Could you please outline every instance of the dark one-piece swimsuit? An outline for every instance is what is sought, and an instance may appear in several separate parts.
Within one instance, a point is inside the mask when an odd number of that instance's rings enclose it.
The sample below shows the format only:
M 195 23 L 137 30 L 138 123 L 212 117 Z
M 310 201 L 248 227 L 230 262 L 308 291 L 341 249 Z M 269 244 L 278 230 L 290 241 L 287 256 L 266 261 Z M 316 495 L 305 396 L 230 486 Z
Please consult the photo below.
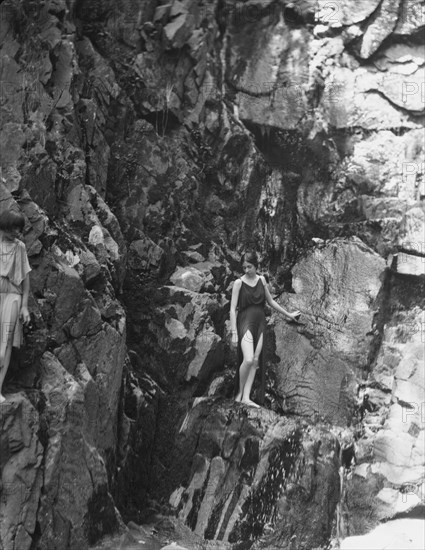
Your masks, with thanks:
M 260 337 L 265 331 L 266 322 L 264 310 L 265 300 L 265 290 L 260 276 L 256 285 L 252 287 L 243 281 L 241 287 L 239 294 L 237 310 L 238 311 L 237 318 L 238 346 L 237 359 L 238 363 L 236 371 L 235 384 L 236 394 L 239 389 L 239 370 L 240 366 L 243 361 L 243 355 L 241 347 L 241 342 L 247 330 L 251 332 L 253 339 L 254 353 Z M 259 370 L 261 374 L 261 380 L 260 403 L 264 403 L 265 387 L 265 373 L 263 357 L 264 343 L 264 334 L 263 337 L 263 349 L 259 358 Z

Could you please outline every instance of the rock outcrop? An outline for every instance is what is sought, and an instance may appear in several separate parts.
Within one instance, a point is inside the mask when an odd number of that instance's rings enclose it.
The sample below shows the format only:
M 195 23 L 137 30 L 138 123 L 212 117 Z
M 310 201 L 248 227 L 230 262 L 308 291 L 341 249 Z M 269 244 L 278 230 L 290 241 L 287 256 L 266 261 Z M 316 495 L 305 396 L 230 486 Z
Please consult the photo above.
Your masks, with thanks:
M 181 520 L 203 537 L 269 547 L 325 544 L 332 533 L 333 510 L 339 515 L 337 535 L 361 535 L 381 521 L 416 512 L 423 499 L 423 358 L 424 202 L 423 1 L 405 0 L 318 2 L 310 0 L 194 1 L 6 0 L 0 6 L 1 153 L 0 209 L 20 208 L 26 216 L 25 239 L 32 267 L 30 308 L 33 322 L 24 347 L 10 368 L 8 401 L 2 405 L 0 537 L 5 550 L 84 548 L 123 525 L 120 519 L 142 521 L 158 511 L 169 512 L 170 498 Z M 286 307 L 302 310 L 304 325 L 286 325 L 275 314 L 269 319 L 266 343 L 268 379 L 266 404 L 275 411 L 230 418 L 236 409 L 220 399 L 230 397 L 235 366 L 228 344 L 228 312 L 232 281 L 240 274 L 239 255 L 246 247 L 257 247 L 276 299 Z M 251 522 L 250 494 L 265 517 Z M 164 475 L 172 455 L 182 467 Z M 304 526 L 306 505 L 316 521 Z M 288 444 L 290 433 L 297 433 L 297 450 Z M 194 398 L 216 396 L 191 408 Z M 340 450 L 329 429 L 343 439 Z M 282 493 L 271 476 L 281 475 Z M 287 465 L 277 473 L 276 458 Z M 179 436 L 180 423 L 187 413 L 185 427 Z M 319 522 L 320 505 L 328 511 Z M 273 493 L 268 506 L 265 488 Z
M 339 460 L 339 446 L 337 438 L 329 434 L 325 428 L 316 427 L 280 417 L 270 411 L 247 409 L 243 406 L 208 399 L 196 402 L 181 424 L 169 471 L 163 475 L 162 484 L 171 478 L 176 488 L 170 497 L 170 503 L 176 510 L 179 518 L 192 528 L 195 533 L 205 538 L 233 542 L 261 540 L 261 548 L 284 547 L 294 543 L 301 548 L 325 543 L 332 530 L 334 510 L 339 497 L 339 478 L 337 468 Z M 300 514 L 301 510 L 311 518 L 307 527 Z
M 365 526 L 394 517 L 416 517 L 424 501 L 424 449 L 423 402 L 424 380 L 422 367 L 424 360 L 424 330 L 423 277 L 408 276 L 391 273 L 384 305 L 385 313 L 380 323 L 384 322 L 381 344 L 371 365 L 371 370 L 360 392 L 362 413 L 357 444 L 357 466 L 347 488 L 347 504 L 353 519 L 351 524 L 355 532 L 365 533 Z M 372 494 L 376 500 L 372 501 Z
M 108 267 L 109 256 L 103 243 L 84 242 L 66 228 L 42 223 L 43 217 L 34 204 L 29 201 L 22 205 L 23 211 L 33 223 L 28 235 L 28 250 L 33 270 L 30 275 L 32 298 L 29 305 L 34 325 L 26 337 L 26 347 L 21 352 L 19 378 L 31 388 L 26 398 L 22 392 L 11 394 L 2 406 L 2 473 L 2 498 L 0 504 L 2 518 L 1 541 L 5 549 L 24 549 L 36 544 L 41 548 L 84 548 L 101 534 L 121 528 L 121 520 L 111 495 L 108 474 L 116 452 L 118 438 L 117 423 L 126 348 L 125 335 L 125 315 L 115 296 Z M 11 197 L 3 187 L 2 199 Z M 12 363 L 11 370 L 18 377 L 18 369 Z
M 1 451 L 0 460 L 2 476 L 1 483 L 0 515 L 1 521 L 1 540 L 2 548 L 30 548 L 34 532 L 39 500 L 43 483 L 43 478 L 41 466 L 43 459 L 43 446 L 38 437 L 39 417 L 37 412 L 28 399 L 18 394 L 0 405 L 0 424 L 1 432 L 0 437 Z
M 384 284 L 385 261 L 355 237 L 352 241 L 336 240 L 314 247 L 296 265 L 293 270 L 292 284 L 295 294 L 286 294 L 282 297 L 288 310 L 298 309 L 302 312 L 304 323 L 301 327 L 287 323 L 277 314 L 274 323 L 276 353 L 280 360 L 275 366 L 276 390 L 282 401 L 286 413 L 326 419 L 336 425 L 347 425 L 353 418 L 357 386 L 363 379 L 369 363 L 369 356 L 376 328 L 374 324 L 374 317 L 379 307 L 378 297 Z

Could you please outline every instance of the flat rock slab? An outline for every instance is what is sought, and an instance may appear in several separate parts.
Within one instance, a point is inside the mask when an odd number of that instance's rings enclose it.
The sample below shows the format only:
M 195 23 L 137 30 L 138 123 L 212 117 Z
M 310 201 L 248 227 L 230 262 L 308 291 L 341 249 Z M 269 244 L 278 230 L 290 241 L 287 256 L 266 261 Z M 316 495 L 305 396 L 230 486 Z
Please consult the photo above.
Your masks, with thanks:
M 397 261 L 397 273 L 418 276 L 425 276 L 425 257 L 416 256 L 402 252 L 398 254 Z
M 347 550 L 423 550 L 425 547 L 425 521 L 418 519 L 400 519 L 384 523 L 366 535 L 345 538 L 341 543 L 340 550 Z

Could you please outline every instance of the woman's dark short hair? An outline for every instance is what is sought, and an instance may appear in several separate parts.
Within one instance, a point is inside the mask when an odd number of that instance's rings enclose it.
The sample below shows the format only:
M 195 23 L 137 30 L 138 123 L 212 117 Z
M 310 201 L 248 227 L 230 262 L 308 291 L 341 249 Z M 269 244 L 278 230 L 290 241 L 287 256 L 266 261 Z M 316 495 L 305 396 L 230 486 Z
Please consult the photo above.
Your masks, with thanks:
M 8 210 L 0 213 L 0 230 L 8 231 L 17 228 L 21 231 L 24 229 L 25 223 L 25 219 L 23 215 L 19 212 Z
M 241 263 L 243 264 L 245 262 L 252 264 L 257 270 L 258 266 L 258 258 L 256 253 L 251 251 L 252 252 L 247 252 L 242 255 L 242 259 Z

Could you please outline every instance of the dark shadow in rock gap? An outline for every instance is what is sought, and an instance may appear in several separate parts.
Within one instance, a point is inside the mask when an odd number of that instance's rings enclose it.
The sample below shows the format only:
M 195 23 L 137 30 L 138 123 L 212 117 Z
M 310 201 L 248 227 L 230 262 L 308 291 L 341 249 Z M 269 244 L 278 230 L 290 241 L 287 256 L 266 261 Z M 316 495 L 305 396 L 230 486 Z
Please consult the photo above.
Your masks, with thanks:
M 166 110 L 157 111 L 143 115 L 143 118 L 148 122 L 153 125 L 158 135 L 163 137 L 172 131 L 180 128 L 181 124 L 177 117 L 170 111 Z

